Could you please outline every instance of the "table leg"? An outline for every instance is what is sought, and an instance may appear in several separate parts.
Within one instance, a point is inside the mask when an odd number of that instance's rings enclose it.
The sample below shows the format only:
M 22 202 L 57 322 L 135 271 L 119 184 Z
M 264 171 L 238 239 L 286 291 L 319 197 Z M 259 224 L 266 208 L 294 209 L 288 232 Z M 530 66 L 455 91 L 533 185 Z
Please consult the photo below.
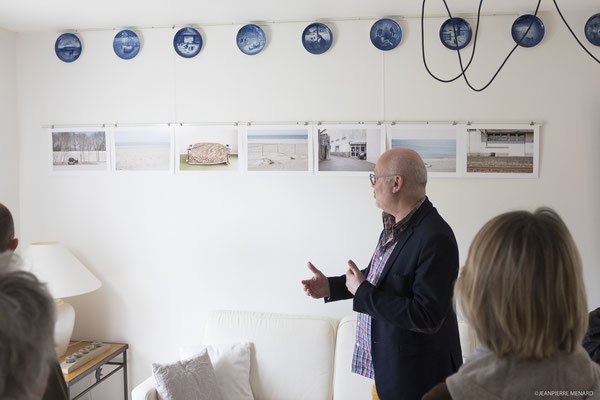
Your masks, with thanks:
M 124 389 L 124 400 L 128 400 L 128 392 L 127 373 L 127 351 L 126 349 L 123 353 L 123 365 Z

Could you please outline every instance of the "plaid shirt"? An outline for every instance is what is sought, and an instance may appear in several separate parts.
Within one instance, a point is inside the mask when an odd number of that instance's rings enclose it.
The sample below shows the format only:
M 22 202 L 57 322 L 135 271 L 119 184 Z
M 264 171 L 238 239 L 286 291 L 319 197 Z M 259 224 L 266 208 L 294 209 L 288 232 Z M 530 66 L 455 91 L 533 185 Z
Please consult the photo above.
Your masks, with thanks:
M 405 216 L 402 220 L 396 223 L 394 216 L 383 212 L 382 216 L 384 228 L 373 256 L 369 273 L 365 280 L 376 286 L 385 265 L 395 247 L 402 232 L 406 229 L 411 218 L 425 200 L 424 197 L 410 213 Z M 357 317 L 356 338 L 352 363 L 352 372 L 369 378 L 374 379 L 374 372 L 371 354 L 371 316 L 364 313 L 358 313 Z

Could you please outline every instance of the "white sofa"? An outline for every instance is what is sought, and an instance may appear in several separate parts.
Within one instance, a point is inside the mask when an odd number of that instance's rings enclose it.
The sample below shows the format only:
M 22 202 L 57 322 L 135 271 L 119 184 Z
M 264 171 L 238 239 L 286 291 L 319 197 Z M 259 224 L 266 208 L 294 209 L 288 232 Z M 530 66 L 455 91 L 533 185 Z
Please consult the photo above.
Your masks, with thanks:
M 214 311 L 209 318 L 205 329 L 204 344 L 222 344 L 238 342 L 251 342 L 250 384 L 255 400 L 294 400 L 298 399 L 313 400 L 362 400 L 370 398 L 373 381 L 350 372 L 355 336 L 356 315 L 347 316 L 340 321 L 326 317 L 290 315 L 239 311 Z M 151 376 L 132 390 L 132 400 L 159 400 L 155 387 L 155 379 Z M 473 350 L 465 323 L 459 323 L 463 353 L 470 354 Z

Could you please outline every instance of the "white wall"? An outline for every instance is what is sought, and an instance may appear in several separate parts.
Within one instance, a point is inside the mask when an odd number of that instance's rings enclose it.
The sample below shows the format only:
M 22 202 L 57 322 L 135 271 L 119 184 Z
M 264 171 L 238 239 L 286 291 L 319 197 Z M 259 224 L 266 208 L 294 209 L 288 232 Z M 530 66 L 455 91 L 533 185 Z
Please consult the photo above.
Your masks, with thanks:
M 19 207 L 18 162 L 19 138 L 17 126 L 17 108 L 16 83 L 17 79 L 16 68 L 16 34 L 0 29 L 0 73 L 0 121 L 3 121 L 0 125 L 0 202 L 10 209 L 14 219 L 17 231 L 19 234 Z
M 305 263 L 310 259 L 327 274 L 343 274 L 350 258 L 365 267 L 382 226 L 367 177 L 293 176 L 162 176 L 158 175 L 48 176 L 44 124 L 192 121 L 314 121 L 433 120 L 491 122 L 542 122 L 540 176 L 538 180 L 431 179 L 428 188 L 430 198 L 455 231 L 464 261 L 470 241 L 484 222 L 502 211 L 546 205 L 556 208 L 571 229 L 583 257 L 590 308 L 600 306 L 600 247 L 599 174 L 600 68 L 576 44 L 554 13 L 541 15 L 548 31 L 541 45 L 531 49 L 518 49 L 490 89 L 478 94 L 469 90 L 461 80 L 445 86 L 429 77 L 423 67 L 420 52 L 420 20 L 402 20 L 404 35 L 400 48 L 385 54 L 372 46 L 367 35 L 373 20 L 330 23 L 335 39 L 332 49 L 321 56 L 309 55 L 298 40 L 305 24 L 290 23 L 267 25 L 268 47 L 259 56 L 244 56 L 236 47 L 234 37 L 239 26 L 212 26 L 201 29 L 206 45 L 195 59 L 182 59 L 172 50 L 172 29 L 143 30 L 144 46 L 139 56 L 131 61 L 120 61 L 111 50 L 113 31 L 81 32 L 84 48 L 81 58 L 73 64 L 61 63 L 54 54 L 55 32 L 20 34 L 17 41 L 21 151 L 21 213 L 23 241 L 61 240 L 104 282 L 100 291 L 70 299 L 78 312 L 74 337 L 130 342 L 130 382 L 132 387 L 150 374 L 150 363 L 176 359 L 178 345 L 199 343 L 208 311 L 219 308 L 342 316 L 351 313 L 350 303 L 326 305 L 305 297 L 299 281 L 309 276 Z M 510 27 L 515 17 L 488 17 L 483 19 L 476 58 L 468 75 L 477 86 L 488 80 L 511 47 Z M 444 48 L 436 37 L 442 19 L 428 19 L 427 47 L 431 69 L 445 78 L 457 73 L 456 54 Z M 573 26 L 583 26 L 589 15 L 570 15 Z

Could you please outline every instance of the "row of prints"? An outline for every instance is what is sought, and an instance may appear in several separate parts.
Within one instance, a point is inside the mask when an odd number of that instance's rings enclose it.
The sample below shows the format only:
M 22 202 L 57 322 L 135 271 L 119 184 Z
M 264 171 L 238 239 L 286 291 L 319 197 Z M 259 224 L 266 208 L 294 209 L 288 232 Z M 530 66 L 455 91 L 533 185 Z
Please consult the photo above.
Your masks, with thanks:
M 410 148 L 418 152 L 424 160 L 430 177 L 470 177 L 537 178 L 539 161 L 539 125 L 513 124 L 460 125 L 430 124 L 399 125 L 338 124 L 330 125 L 176 126 L 141 126 L 110 128 L 48 129 L 50 153 L 49 161 L 51 174 L 136 173 L 188 174 L 233 173 L 344 175 L 365 176 L 372 172 L 379 157 L 388 148 Z

